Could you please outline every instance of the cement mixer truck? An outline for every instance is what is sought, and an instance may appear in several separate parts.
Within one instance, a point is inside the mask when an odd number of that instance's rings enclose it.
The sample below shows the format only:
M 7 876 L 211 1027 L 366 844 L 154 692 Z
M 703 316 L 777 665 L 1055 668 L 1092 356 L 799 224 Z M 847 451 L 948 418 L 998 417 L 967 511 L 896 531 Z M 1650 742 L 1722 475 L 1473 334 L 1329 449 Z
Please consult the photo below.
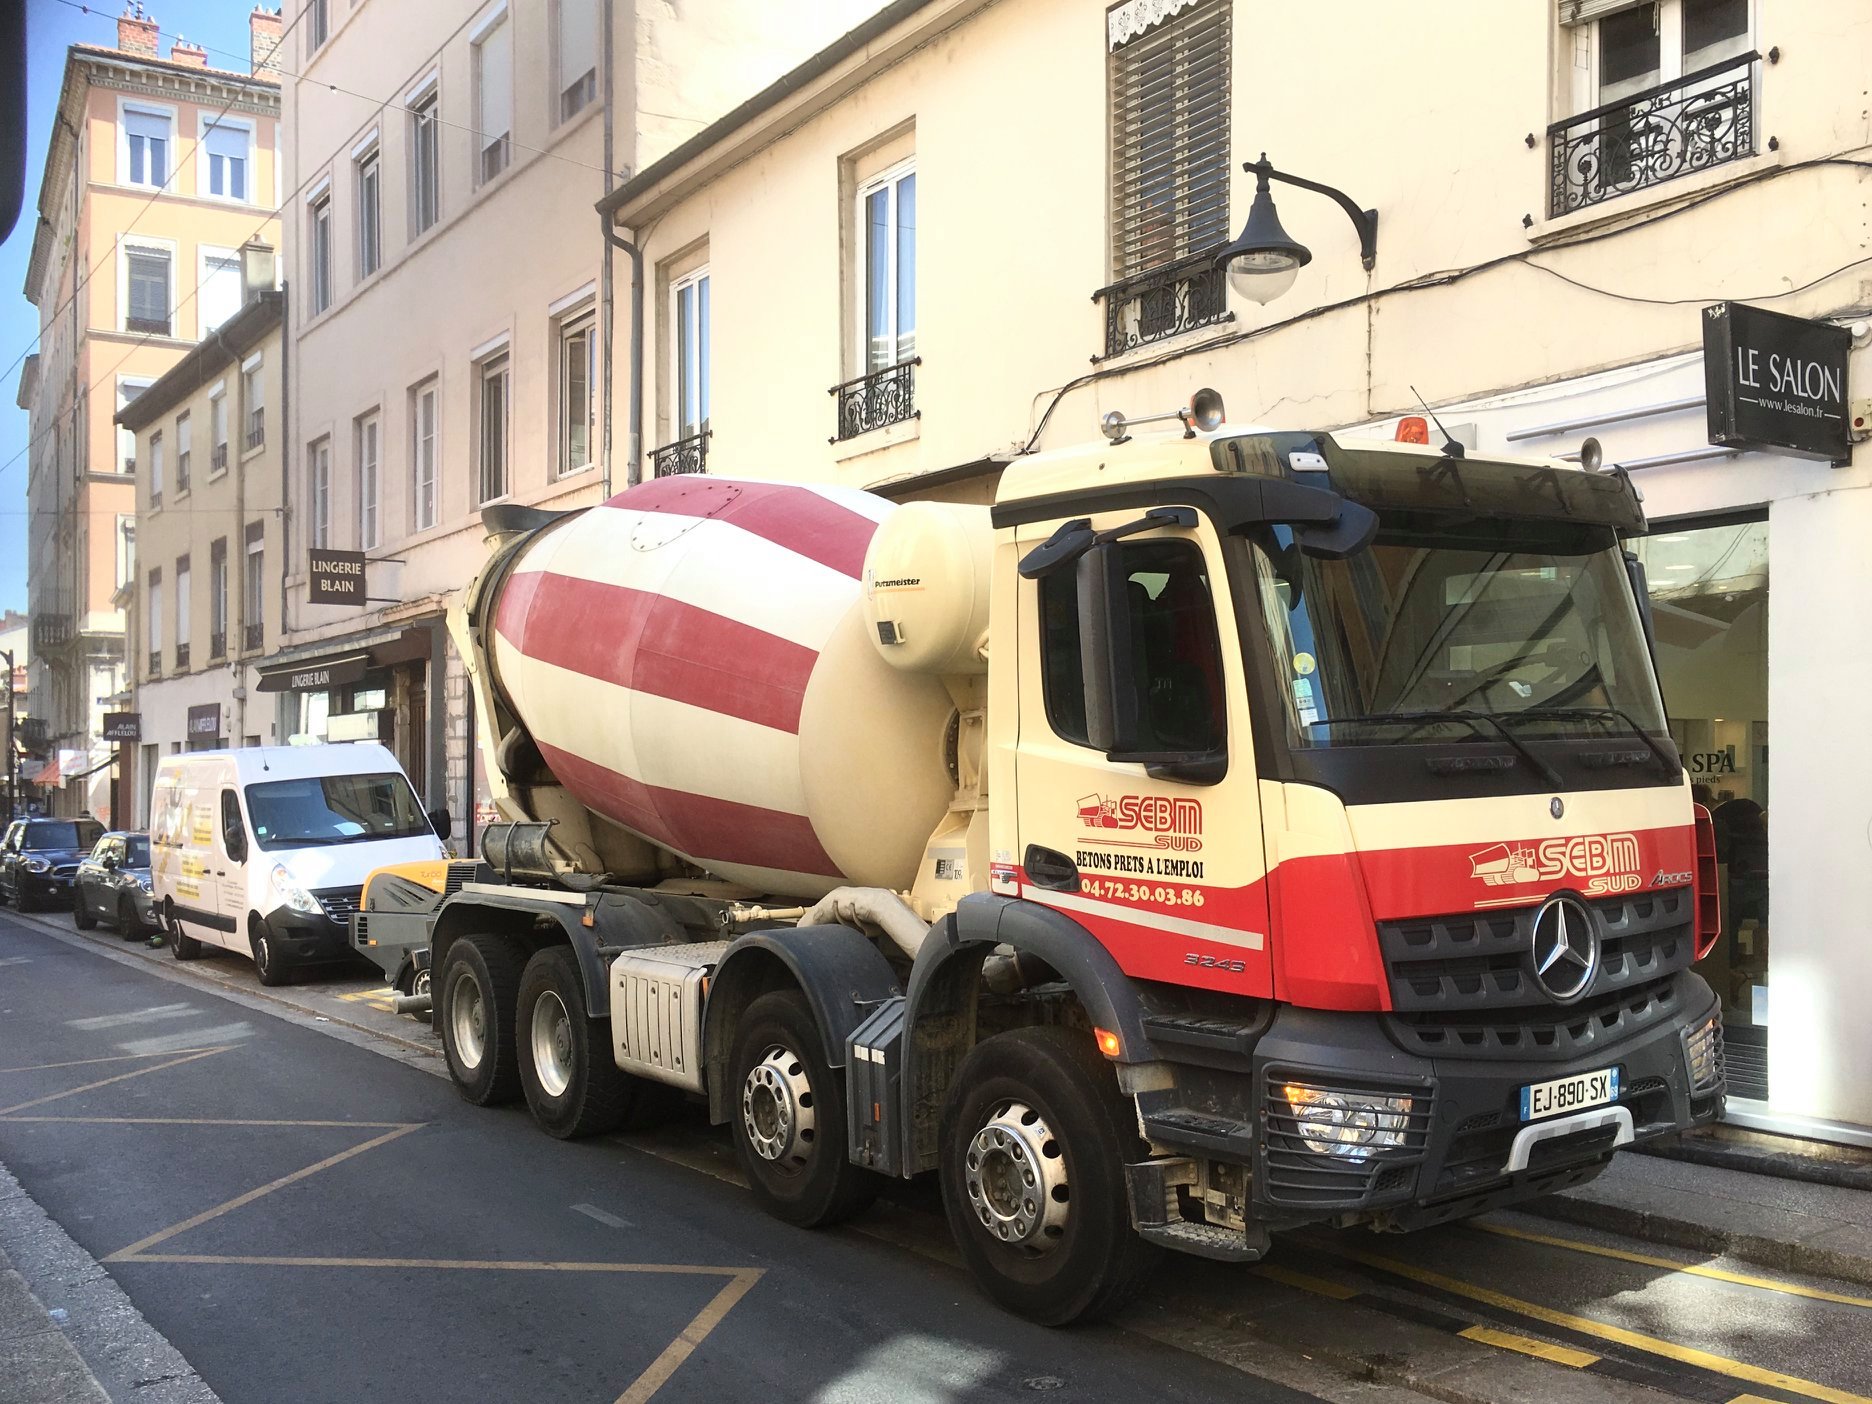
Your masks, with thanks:
M 648 1124 L 686 1095 L 728 1127 L 754 1197 L 780 1219 L 810 1228 L 859 1213 L 888 1179 L 935 1173 L 960 1254 L 985 1291 L 1015 1313 L 1056 1325 L 1112 1311 L 1166 1250 L 1251 1262 L 1280 1230 L 1317 1222 L 1399 1231 L 1471 1215 L 1591 1180 L 1619 1147 L 1713 1119 L 1725 1096 L 1719 1004 L 1690 966 L 1718 935 L 1713 846 L 1664 721 L 1640 566 L 1620 539 L 1645 527 L 1638 493 L 1625 473 L 1334 433 L 1201 430 L 1145 435 L 1108 418 L 1107 441 L 1012 462 L 991 507 L 892 502 L 855 490 L 698 476 L 657 478 L 576 514 L 490 507 L 491 559 L 453 614 L 499 813 L 476 861 L 380 870 L 366 888 L 356 940 L 427 948 L 432 1019 L 460 1094 L 481 1105 L 523 1097 L 539 1127 L 559 1138 Z

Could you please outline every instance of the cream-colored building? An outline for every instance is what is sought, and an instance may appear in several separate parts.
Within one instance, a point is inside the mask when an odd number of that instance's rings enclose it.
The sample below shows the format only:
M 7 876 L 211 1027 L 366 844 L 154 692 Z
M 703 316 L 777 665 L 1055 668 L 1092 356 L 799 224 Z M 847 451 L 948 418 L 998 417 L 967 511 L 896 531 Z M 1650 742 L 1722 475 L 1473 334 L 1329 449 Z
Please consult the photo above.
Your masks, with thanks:
M 258 662 L 277 647 L 281 599 L 282 447 L 279 434 L 267 432 L 267 407 L 281 405 L 283 294 L 276 289 L 274 252 L 261 244 L 242 249 L 247 298 L 240 308 L 121 412 L 118 423 L 134 435 L 138 461 L 149 466 L 137 483 L 137 561 L 128 622 L 134 689 L 131 708 L 141 718 L 131 823 L 146 825 L 149 794 L 159 756 L 222 746 L 277 744 L 273 710 L 258 693 Z
M 117 821 L 135 809 L 127 775 L 101 734 L 102 714 L 122 707 L 127 687 L 125 619 L 114 598 L 132 576 L 138 462 L 131 436 L 114 423 L 117 412 L 240 307 L 238 248 L 252 237 L 276 242 L 278 85 L 261 77 L 208 68 L 204 49 L 177 41 L 160 57 L 158 21 L 139 11 L 119 19 L 117 48 L 70 47 L 40 190 L 25 292 L 40 313 L 39 351 L 25 363 L 18 398 L 31 412 L 28 597 L 34 638 L 33 712 L 46 723 L 45 751 L 56 766 L 41 777 L 49 811 Z M 250 21 L 259 73 L 278 29 L 278 16 L 256 11 Z
M 287 37 L 285 242 L 289 357 L 286 640 L 259 685 L 278 688 L 280 736 L 352 735 L 361 727 L 386 736 L 428 803 L 448 805 L 460 835 L 485 797 L 474 773 L 468 694 L 441 621 L 450 597 L 483 563 L 480 509 L 493 502 L 568 508 L 597 500 L 608 477 L 604 365 L 614 352 L 605 343 L 611 287 L 629 288 L 629 260 L 611 257 L 593 204 L 615 183 L 605 173 L 637 170 L 871 10 L 876 0 L 784 6 L 738 0 L 686 6 L 582 0 L 369 0 L 310 4 Z M 366 605 L 313 604 L 307 597 L 310 547 L 366 553 Z
M 1234 423 L 1389 433 L 1425 399 L 1458 437 L 1480 451 L 1574 454 L 1589 433 L 1642 484 L 1654 531 L 1634 547 L 1648 563 L 1673 734 L 1717 815 L 1729 918 L 1704 971 L 1724 995 L 1736 1116 L 1866 1139 L 1872 1122 L 1872 1048 L 1861 993 L 1872 981 L 1864 913 L 1872 907 L 1872 753 L 1840 732 L 1872 685 L 1872 638 L 1854 625 L 1872 591 L 1872 448 L 1841 444 L 1835 463 L 1710 439 L 1702 309 L 1737 301 L 1838 324 L 1853 405 L 1831 424 L 1871 414 L 1871 123 L 1863 99 L 1872 10 L 1820 0 L 1464 0 L 1437 9 L 1398 5 L 1250 7 L 1239 0 L 930 0 L 899 4 L 635 176 L 602 204 L 646 259 L 643 473 L 698 470 L 984 500 L 1009 455 L 1096 437 L 1106 412 L 1163 413 L 1216 386 Z M 1311 260 L 1233 288 L 1211 259 L 1246 223 L 1265 151 L 1278 220 Z M 1364 210 L 1378 214 L 1369 268 L 1360 253 Z M 1337 189 L 1346 202 L 1291 184 L 1283 173 Z

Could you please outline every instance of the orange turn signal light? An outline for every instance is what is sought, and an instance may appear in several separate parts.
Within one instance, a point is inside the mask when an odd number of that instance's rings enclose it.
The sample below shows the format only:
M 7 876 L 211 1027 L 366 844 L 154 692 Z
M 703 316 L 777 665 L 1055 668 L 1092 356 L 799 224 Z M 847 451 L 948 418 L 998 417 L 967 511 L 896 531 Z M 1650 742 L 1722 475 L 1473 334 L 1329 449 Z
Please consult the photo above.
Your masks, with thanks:
M 1121 1043 L 1117 1033 L 1094 1027 L 1095 1042 L 1099 1052 L 1108 1058 L 1117 1058 L 1121 1052 Z
M 1426 445 L 1430 442 L 1428 425 L 1424 416 L 1404 416 L 1399 420 L 1395 433 L 1395 442 Z

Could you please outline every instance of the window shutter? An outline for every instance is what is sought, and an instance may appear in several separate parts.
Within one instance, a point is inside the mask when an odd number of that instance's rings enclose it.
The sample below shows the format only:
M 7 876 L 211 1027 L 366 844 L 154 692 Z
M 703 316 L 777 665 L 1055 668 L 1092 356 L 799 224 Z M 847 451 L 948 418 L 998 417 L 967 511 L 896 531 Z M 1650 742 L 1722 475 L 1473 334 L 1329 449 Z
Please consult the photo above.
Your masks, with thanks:
M 1558 10 L 1560 23 L 1565 26 L 1577 26 L 1591 23 L 1612 14 L 1631 9 L 1654 5 L 1656 0 L 1558 0 Z
M 1231 7 L 1229 0 L 1183 5 L 1177 0 L 1138 0 L 1138 7 L 1158 16 L 1147 29 L 1112 47 L 1110 65 L 1113 254 L 1115 277 L 1121 280 L 1209 249 L 1227 240 L 1230 165 Z

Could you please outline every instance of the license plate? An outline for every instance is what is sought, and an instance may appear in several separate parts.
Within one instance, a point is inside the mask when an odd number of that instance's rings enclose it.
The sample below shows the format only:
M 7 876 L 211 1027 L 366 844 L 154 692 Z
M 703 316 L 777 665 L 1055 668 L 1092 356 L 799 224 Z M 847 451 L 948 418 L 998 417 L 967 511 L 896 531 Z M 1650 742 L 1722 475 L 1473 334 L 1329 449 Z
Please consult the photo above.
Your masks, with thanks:
M 1522 1121 L 1531 1121 L 1614 1102 L 1619 1094 L 1619 1070 L 1615 1067 L 1522 1087 L 1520 1097 L 1520 1113 Z

